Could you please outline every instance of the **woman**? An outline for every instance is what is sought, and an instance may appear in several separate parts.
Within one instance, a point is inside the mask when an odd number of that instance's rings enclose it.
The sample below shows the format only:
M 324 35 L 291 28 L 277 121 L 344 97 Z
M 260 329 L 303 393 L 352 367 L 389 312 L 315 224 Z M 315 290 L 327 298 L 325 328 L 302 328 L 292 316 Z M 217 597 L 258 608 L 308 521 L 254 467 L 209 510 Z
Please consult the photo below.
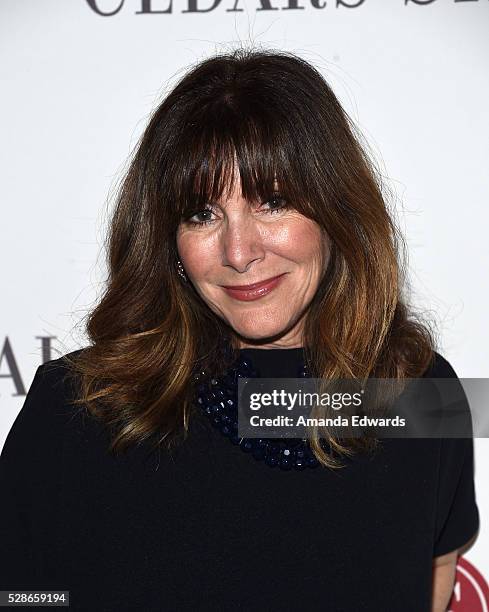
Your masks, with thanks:
M 2 589 L 70 590 L 70 607 L 79 610 L 323 610 L 442 611 L 451 596 L 457 554 L 477 531 L 479 518 L 474 492 L 472 439 L 338 439 L 327 433 L 308 440 L 251 441 L 239 437 L 231 411 L 223 412 L 240 376 L 352 378 L 457 377 L 451 366 L 434 348 L 433 332 L 410 312 L 404 300 L 400 236 L 388 210 L 379 173 L 354 134 L 354 126 L 320 73 L 304 60 L 289 53 L 241 50 L 207 59 L 188 72 L 156 109 L 139 143 L 119 193 L 108 242 L 109 276 L 105 293 L 86 323 L 91 345 L 40 366 L 3 449 L 1 464 Z

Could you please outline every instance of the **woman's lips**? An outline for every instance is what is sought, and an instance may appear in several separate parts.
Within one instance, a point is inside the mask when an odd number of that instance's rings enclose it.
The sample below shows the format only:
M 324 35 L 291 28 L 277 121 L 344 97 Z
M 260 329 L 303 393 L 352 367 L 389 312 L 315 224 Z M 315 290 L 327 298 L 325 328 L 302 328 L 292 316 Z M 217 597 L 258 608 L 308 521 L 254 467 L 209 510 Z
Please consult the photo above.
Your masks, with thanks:
M 260 298 L 269 293 L 279 284 L 286 273 L 273 277 L 262 282 L 244 286 L 223 286 L 223 287 L 227 294 L 236 299 L 243 301 L 252 301 Z

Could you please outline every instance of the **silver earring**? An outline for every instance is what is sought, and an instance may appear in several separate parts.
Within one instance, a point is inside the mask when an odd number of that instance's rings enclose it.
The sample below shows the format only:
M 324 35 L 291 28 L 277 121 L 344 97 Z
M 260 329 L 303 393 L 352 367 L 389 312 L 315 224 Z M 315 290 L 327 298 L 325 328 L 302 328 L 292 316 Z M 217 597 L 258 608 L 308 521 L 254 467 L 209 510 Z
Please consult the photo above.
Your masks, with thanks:
M 177 260 L 177 272 L 183 280 L 183 281 L 187 282 L 187 280 L 188 280 L 186 275 L 182 264 L 180 260 Z

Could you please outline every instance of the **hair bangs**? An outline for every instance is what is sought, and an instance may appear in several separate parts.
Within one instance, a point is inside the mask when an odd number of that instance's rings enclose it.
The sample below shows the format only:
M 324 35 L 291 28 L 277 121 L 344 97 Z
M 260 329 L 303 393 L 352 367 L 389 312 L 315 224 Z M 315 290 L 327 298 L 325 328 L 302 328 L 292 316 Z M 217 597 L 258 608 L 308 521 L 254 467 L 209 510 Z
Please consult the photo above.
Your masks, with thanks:
M 174 172 L 172 172 L 177 213 L 182 220 L 206 206 L 224 202 L 229 198 L 238 179 L 242 197 L 251 203 L 267 201 L 273 194 L 278 193 L 287 200 L 290 206 L 309 216 L 314 215 L 314 204 L 305 197 L 309 185 L 303 184 L 304 169 L 300 167 L 289 142 L 293 134 L 287 133 L 286 126 L 269 112 L 261 115 L 243 113 L 234 100 L 232 105 L 229 97 L 217 110 L 215 105 L 210 109 L 200 111 L 198 121 L 202 128 L 198 132 L 194 128 L 196 121 L 187 122 L 180 140 L 179 152 L 175 156 Z

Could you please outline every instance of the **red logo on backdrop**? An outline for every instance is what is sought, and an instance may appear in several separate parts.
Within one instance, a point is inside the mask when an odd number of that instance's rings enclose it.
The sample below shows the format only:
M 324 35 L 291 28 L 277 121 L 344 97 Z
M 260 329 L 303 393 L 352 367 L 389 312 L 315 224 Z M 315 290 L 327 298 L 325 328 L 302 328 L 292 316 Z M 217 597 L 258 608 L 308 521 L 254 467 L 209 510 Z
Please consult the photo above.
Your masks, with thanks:
M 472 564 L 463 557 L 459 557 L 457 564 L 454 589 L 452 597 L 449 604 L 447 612 L 489 612 L 489 587 L 483 576 L 479 572 Z

